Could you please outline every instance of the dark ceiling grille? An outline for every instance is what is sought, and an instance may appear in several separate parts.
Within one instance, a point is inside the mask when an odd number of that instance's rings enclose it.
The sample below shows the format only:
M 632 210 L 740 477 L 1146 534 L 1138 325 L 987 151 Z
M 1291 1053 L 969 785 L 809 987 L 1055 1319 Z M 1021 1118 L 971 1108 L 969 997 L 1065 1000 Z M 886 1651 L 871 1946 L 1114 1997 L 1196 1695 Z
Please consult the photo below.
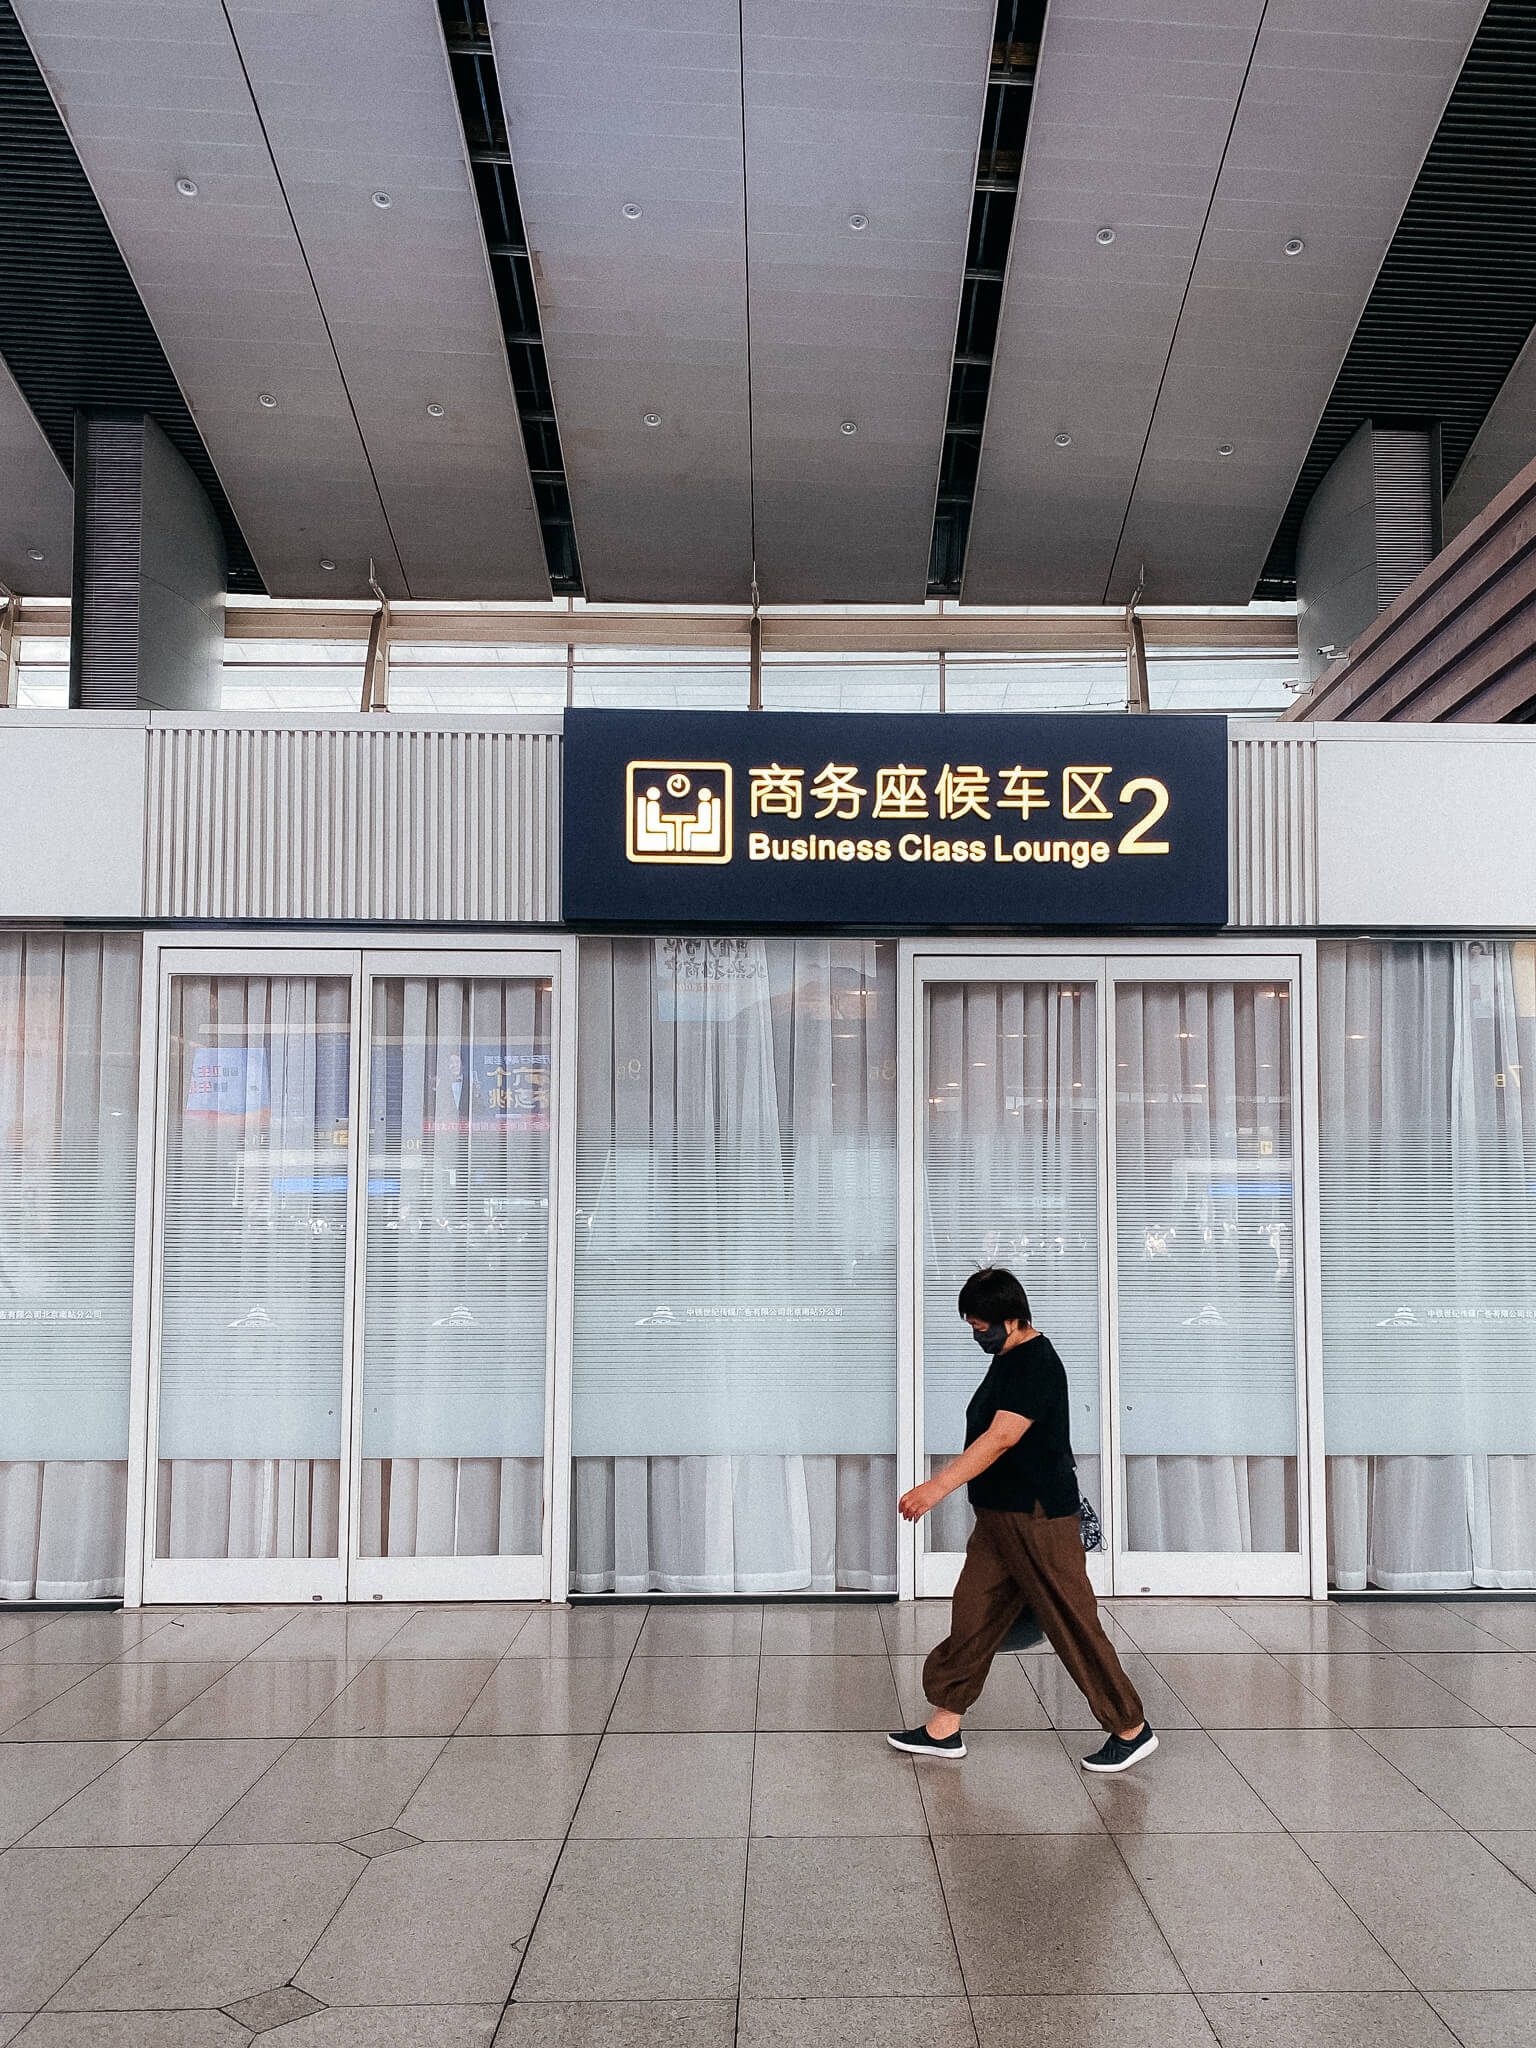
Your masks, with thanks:
M 75 411 L 93 407 L 141 410 L 153 418 L 196 474 L 225 531 L 230 589 L 259 594 L 263 584 L 203 442 L 8 0 L 0 0 L 0 353 L 68 474 L 73 472 Z
M 1490 0 L 1354 337 L 1275 539 L 1256 596 L 1294 596 L 1296 541 L 1302 517 L 1321 479 L 1362 422 L 1371 418 L 1439 423 L 1444 483 L 1452 483 L 1489 409 L 1536 322 L 1536 0 Z
M 928 583 L 931 595 L 956 595 L 960 590 L 1030 106 L 1046 0 L 999 0 L 990 66 L 936 504 Z
M 543 342 L 531 261 L 517 195 L 489 25 L 482 0 L 439 0 L 440 12 L 490 260 L 490 265 L 553 590 L 558 596 L 583 594 L 568 488 Z

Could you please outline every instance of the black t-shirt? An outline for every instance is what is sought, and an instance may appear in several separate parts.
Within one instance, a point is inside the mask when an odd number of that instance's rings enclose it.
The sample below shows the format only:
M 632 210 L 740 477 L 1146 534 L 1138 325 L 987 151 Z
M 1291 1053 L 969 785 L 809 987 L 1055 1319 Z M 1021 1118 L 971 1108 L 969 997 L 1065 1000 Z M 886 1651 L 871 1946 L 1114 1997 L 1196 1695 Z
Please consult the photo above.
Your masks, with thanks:
M 1030 1514 L 1038 1503 L 1049 1517 L 1076 1513 L 1080 1503 L 1069 1433 L 1069 1396 L 1065 1369 L 1048 1337 L 1037 1335 L 996 1355 L 966 1410 L 966 1447 L 985 1433 L 1000 1410 L 1026 1417 L 1033 1426 L 990 1467 L 967 1484 L 971 1507 Z

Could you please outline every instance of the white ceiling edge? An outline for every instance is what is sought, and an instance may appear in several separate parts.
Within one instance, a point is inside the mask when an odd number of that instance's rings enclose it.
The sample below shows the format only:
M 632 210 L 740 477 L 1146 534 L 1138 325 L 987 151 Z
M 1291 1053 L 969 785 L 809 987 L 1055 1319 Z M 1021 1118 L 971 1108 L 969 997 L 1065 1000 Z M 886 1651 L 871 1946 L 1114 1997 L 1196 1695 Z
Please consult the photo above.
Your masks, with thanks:
M 0 580 L 14 593 L 25 596 L 61 596 L 70 591 L 73 541 L 73 495 L 70 481 L 8 368 L 0 361 L 0 569 Z M 34 552 L 42 553 L 42 561 L 31 559 Z

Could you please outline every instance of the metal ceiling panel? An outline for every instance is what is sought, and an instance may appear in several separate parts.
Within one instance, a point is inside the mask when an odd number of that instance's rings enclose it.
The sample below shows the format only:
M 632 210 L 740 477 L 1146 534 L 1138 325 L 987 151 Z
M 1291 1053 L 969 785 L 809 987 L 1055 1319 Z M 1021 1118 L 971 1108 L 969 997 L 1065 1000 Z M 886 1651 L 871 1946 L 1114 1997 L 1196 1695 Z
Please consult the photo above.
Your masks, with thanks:
M 751 568 L 749 401 L 739 16 L 736 0 L 652 0 L 642 9 L 617 0 L 487 0 L 520 204 L 538 281 L 540 315 L 586 592 L 602 601 L 741 602 L 748 596 Z
M 970 603 L 1098 603 L 1103 600 L 1185 295 L 1264 8 L 1264 0 L 1190 0 L 1175 10 L 1164 0 L 1051 0 L 1039 61 L 962 589 Z M 1109 246 L 1095 240 L 1101 227 L 1115 231 Z
M 1445 498 L 1442 533 L 1448 543 L 1536 456 L 1536 333 L 1532 334 L 1508 375 Z
M 413 598 L 549 597 L 549 582 L 497 308 L 436 6 L 421 0 L 228 0 L 227 12 Z M 371 203 L 376 191 L 390 199 L 387 209 Z
M 404 578 L 320 306 L 224 13 L 217 0 L 149 0 L 127 8 L 110 0 L 21 0 L 17 12 L 270 591 L 285 595 L 364 595 L 370 556 L 391 588 L 403 588 Z M 195 198 L 177 193 L 179 177 L 196 183 Z M 263 391 L 278 399 L 275 409 L 259 405 Z M 320 570 L 321 558 L 337 562 L 335 574 Z
M 830 601 L 921 602 L 924 594 L 996 0 L 843 0 L 745 0 L 743 15 L 756 548 L 763 598 L 780 604 Z
M 1269 0 L 1181 313 L 1106 596 L 1112 602 L 1129 596 L 1144 563 L 1149 602 L 1239 602 L 1251 595 L 1337 375 L 1482 13 L 1478 0 Z M 1292 237 L 1305 245 L 1294 259 L 1283 252 Z
M 5 365 L 0 362 L 0 475 L 5 481 L 0 493 L 0 579 L 10 591 L 29 596 L 68 594 L 71 582 L 73 490 L 52 448 Z

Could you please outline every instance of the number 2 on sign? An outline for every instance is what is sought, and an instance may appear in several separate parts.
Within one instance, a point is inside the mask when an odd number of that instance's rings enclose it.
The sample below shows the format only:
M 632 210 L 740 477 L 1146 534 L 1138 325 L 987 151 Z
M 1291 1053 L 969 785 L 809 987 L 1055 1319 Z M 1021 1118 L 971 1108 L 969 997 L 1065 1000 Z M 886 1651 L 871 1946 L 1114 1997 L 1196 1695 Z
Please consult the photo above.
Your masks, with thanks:
M 1120 802 L 1129 802 L 1136 794 L 1149 793 L 1153 799 L 1151 808 L 1121 839 L 1118 848 L 1119 854 L 1167 854 L 1170 850 L 1168 841 L 1147 841 L 1143 835 L 1168 811 L 1170 794 L 1162 781 L 1144 775 L 1128 782 L 1120 792 Z

